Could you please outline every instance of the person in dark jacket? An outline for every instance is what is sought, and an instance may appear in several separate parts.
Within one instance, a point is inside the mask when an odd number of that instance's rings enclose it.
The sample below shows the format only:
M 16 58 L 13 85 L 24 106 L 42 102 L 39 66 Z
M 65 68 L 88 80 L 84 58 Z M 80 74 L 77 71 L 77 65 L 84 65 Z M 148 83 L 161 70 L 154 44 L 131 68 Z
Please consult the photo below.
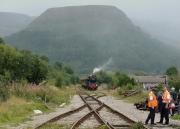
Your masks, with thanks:
M 160 118 L 162 118 L 162 112 L 163 114 L 162 109 L 163 105 L 162 100 L 163 102 L 162 96 L 162 92 L 159 92 L 157 97 L 158 103 L 158 111 L 160 114 Z M 156 122 L 159 123 L 161 122 Z
M 173 116 L 175 112 L 175 103 L 177 103 L 177 94 L 174 87 L 172 87 L 171 90 L 170 95 L 171 93 L 171 97 L 172 99 L 170 105 L 171 109 L 170 107 L 170 112 L 171 116 Z M 174 107 L 173 108 L 173 106 L 174 106 Z
M 180 114 L 180 89 L 177 96 L 178 109 L 178 114 Z
M 175 103 L 177 100 L 177 93 L 175 92 L 175 88 L 173 87 L 172 86 L 171 91 L 170 93 L 173 100 Z
M 162 96 L 162 92 L 159 92 L 158 95 L 158 99 L 157 97 L 158 103 L 158 112 L 160 112 L 161 114 L 162 108 L 162 99 L 163 101 Z

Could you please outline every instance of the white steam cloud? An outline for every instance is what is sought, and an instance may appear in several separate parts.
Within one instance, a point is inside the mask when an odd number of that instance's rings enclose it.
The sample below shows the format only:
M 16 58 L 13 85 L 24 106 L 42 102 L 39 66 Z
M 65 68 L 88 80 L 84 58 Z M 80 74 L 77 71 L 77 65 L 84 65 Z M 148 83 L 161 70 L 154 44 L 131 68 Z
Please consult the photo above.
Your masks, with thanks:
M 106 63 L 99 67 L 94 68 L 93 70 L 93 74 L 94 74 L 103 70 L 106 70 L 108 67 L 112 62 L 112 57 L 110 58 L 109 59 Z

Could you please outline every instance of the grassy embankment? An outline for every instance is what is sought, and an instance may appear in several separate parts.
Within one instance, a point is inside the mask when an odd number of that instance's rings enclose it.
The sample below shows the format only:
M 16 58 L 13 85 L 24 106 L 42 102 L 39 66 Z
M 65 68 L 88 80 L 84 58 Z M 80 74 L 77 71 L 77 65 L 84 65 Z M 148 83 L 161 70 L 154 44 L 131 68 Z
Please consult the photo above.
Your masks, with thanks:
M 10 91 L 11 93 L 11 97 L 5 102 L 0 103 L 0 126 L 2 126 L 6 124 L 16 124 L 16 125 L 22 122 L 30 119 L 30 118 L 33 114 L 33 110 L 40 110 L 44 113 L 48 112 L 53 111 L 54 108 L 59 106 L 60 104 L 64 103 L 68 104 L 70 101 L 71 95 L 72 97 L 75 93 L 74 87 L 70 87 L 70 86 L 62 88 L 58 88 L 54 86 L 31 86 L 27 84 L 23 85 L 24 84 L 17 84 L 13 85 Z
M 176 114 L 170 118 L 172 118 L 172 119 L 176 120 L 180 120 L 180 115 Z
M 116 97 L 124 100 L 127 102 L 132 103 L 142 102 L 146 100 L 147 98 L 148 92 L 146 91 L 141 91 L 138 93 L 134 95 L 127 97 L 126 97 L 123 95 L 121 90 L 118 90 L 115 94 Z

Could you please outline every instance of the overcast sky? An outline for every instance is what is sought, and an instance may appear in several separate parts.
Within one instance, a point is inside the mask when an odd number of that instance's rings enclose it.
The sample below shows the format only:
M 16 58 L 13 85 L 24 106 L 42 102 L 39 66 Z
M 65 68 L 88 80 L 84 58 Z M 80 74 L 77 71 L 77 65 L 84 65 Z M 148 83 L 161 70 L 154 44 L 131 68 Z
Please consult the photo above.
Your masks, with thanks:
M 135 18 L 149 20 L 172 22 L 176 22 L 179 23 L 180 21 L 180 0 L 0 0 L 0 11 L 7 12 L 15 12 L 27 14 L 33 16 L 37 16 L 44 12 L 47 8 L 58 7 L 73 5 L 98 5 L 96 4 L 105 5 L 113 5 L 119 8 L 125 12 L 130 18 Z

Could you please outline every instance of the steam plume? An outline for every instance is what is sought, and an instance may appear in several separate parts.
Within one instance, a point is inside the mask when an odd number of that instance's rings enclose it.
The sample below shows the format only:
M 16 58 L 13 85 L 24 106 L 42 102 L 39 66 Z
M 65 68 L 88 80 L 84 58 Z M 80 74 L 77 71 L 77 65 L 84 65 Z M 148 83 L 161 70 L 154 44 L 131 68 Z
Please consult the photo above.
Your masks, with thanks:
M 112 57 L 110 58 L 109 59 L 106 63 L 99 67 L 95 67 L 93 70 L 93 74 L 94 74 L 103 70 L 106 70 L 108 67 L 112 62 Z

